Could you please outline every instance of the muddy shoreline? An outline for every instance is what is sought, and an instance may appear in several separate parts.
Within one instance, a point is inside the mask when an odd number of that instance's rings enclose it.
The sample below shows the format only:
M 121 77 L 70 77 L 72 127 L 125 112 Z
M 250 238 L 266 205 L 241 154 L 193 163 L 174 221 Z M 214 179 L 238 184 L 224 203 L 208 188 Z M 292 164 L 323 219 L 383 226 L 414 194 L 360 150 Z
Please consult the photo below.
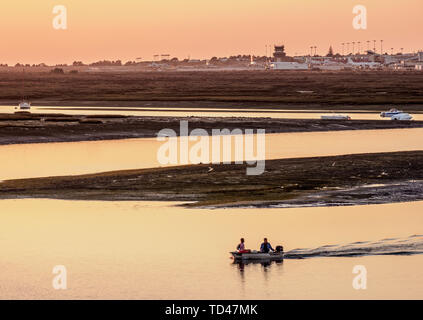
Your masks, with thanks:
M 266 171 L 260 176 L 249 176 L 245 174 L 246 165 L 199 165 L 148 169 L 117 171 L 85 175 L 12 180 L 0 182 L 0 199 L 43 198 L 81 200 L 124 201 L 179 201 L 190 202 L 184 206 L 213 208 L 218 207 L 287 207 L 371 204 L 423 200 L 423 151 L 348 155 L 338 156 L 272 160 L 266 161 Z
M 346 120 L 293 119 L 252 118 L 240 117 L 151 117 L 108 115 L 71 115 L 59 114 L 20 113 L 16 114 L 0 114 L 0 145 L 32 143 L 90 141 L 135 138 L 147 138 L 156 137 L 159 131 L 166 128 L 173 129 L 178 135 L 181 120 L 187 120 L 190 129 L 201 128 L 211 133 L 212 129 L 232 129 L 239 128 L 243 130 L 250 129 L 265 129 L 267 133 L 304 132 L 381 129 L 423 128 L 423 121 L 412 121 Z

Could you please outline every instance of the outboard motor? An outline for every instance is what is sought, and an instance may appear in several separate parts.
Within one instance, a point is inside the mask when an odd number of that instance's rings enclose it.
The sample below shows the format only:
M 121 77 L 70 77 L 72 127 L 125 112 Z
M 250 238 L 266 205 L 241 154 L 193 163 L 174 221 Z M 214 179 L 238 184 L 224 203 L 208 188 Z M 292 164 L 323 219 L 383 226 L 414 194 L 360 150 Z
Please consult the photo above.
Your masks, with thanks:
M 277 247 L 276 245 L 275 251 L 278 253 L 283 252 L 283 246 L 279 245 Z

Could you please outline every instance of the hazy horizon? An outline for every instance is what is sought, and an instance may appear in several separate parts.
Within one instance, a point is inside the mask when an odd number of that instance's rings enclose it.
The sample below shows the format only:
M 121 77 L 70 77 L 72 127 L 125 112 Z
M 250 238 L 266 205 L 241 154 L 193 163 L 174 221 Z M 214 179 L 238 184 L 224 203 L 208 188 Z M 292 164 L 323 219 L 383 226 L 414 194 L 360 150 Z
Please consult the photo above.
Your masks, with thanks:
M 226 2 L 222 0 L 204 1 L 185 0 L 177 2 L 170 0 L 142 1 L 121 0 L 118 4 L 96 0 L 89 1 L 75 0 L 34 2 L 29 0 L 22 0 L 11 3 L 1 3 L 0 8 L 3 14 L 0 24 L 1 35 L 5 44 L 0 57 L 0 63 L 26 63 L 69 64 L 78 59 L 87 63 L 104 59 L 128 61 L 140 57 L 144 60 L 153 60 L 153 54 L 168 54 L 172 57 L 199 59 L 243 54 L 266 55 L 265 45 L 284 44 L 289 55 L 309 54 L 311 46 L 317 46 L 317 54 L 326 54 L 331 44 L 335 52 L 342 52 L 341 42 L 361 42 L 361 50 L 367 49 L 367 40 L 377 40 L 377 51 L 381 50 L 379 40 L 384 39 L 384 52 L 399 52 L 402 47 L 406 53 L 422 49 L 419 33 L 423 26 L 421 15 L 422 3 L 416 0 L 403 0 L 400 5 L 392 0 L 371 0 L 334 2 L 327 0 L 250 0 Z M 366 5 L 368 12 L 368 30 L 356 30 L 352 28 L 353 8 L 357 4 Z M 56 30 L 51 26 L 54 15 L 52 11 L 55 5 L 64 5 L 67 9 L 68 30 Z

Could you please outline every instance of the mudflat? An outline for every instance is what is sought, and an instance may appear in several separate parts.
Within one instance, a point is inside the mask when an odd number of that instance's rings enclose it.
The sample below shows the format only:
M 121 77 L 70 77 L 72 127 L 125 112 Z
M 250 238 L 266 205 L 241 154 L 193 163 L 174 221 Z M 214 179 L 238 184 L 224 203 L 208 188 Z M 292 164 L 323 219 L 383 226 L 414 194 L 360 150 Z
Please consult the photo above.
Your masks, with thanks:
M 165 128 L 173 129 L 179 134 L 180 121 L 184 120 L 188 121 L 190 128 L 202 128 L 210 134 L 212 129 L 233 129 L 238 128 L 243 130 L 250 129 L 265 129 L 267 133 L 329 131 L 378 129 L 423 128 L 423 121 L 340 120 L 298 119 L 253 118 L 241 117 L 146 117 L 111 115 L 75 115 L 55 114 L 25 113 L 13 114 L 0 114 L 0 145 L 24 143 L 61 142 L 103 140 L 131 138 L 156 137 L 159 131 Z
M 246 165 L 229 164 L 225 165 L 195 165 L 147 169 L 117 171 L 75 176 L 66 176 L 13 180 L 0 182 L 0 199 L 35 198 L 51 198 L 58 199 L 120 201 L 130 200 L 173 201 L 187 201 L 186 206 L 201 207 L 230 207 L 235 206 L 268 207 L 322 206 L 368 204 L 423 200 L 423 151 L 363 154 L 322 157 L 270 160 L 266 162 L 266 170 L 262 175 L 250 176 L 245 174 Z

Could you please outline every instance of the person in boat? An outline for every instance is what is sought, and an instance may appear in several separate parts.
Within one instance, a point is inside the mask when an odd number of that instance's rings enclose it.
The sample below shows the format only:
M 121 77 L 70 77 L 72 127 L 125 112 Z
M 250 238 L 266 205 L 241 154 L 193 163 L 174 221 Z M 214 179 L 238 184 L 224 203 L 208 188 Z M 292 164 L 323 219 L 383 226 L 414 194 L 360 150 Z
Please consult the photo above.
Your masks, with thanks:
M 245 241 L 243 237 L 242 239 L 241 237 L 240 242 L 237 247 L 237 249 L 239 252 L 244 251 L 245 251 Z
M 264 242 L 261 244 L 260 248 L 260 252 L 267 253 L 270 251 L 275 251 L 272 247 L 270 243 L 268 242 L 267 238 L 264 238 Z

